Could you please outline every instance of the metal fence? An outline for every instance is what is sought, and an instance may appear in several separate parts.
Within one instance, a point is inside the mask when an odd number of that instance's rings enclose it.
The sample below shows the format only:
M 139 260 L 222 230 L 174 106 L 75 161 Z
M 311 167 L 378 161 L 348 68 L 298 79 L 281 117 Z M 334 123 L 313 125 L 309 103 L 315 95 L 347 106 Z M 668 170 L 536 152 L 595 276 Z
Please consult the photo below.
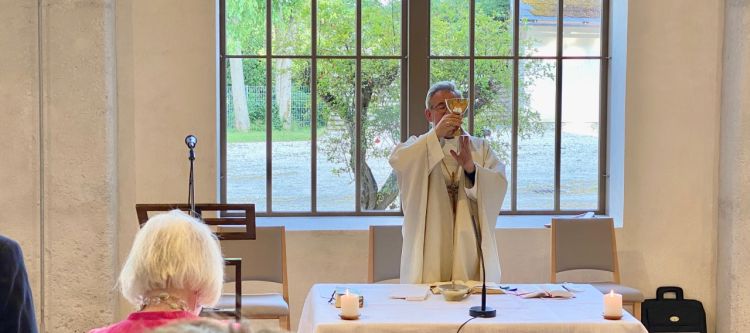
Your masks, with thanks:
M 292 87 L 290 118 L 289 121 L 292 128 L 303 128 L 310 127 L 311 111 L 310 107 L 311 101 L 309 87 Z M 266 109 L 266 86 L 245 86 L 245 91 L 247 103 L 249 122 L 251 128 L 265 127 Z M 227 93 L 227 126 L 232 127 L 235 120 L 234 103 L 231 86 L 229 84 L 226 89 Z M 273 124 L 274 128 L 282 128 L 282 120 L 279 114 L 276 92 L 272 90 L 272 98 L 271 102 L 272 108 Z

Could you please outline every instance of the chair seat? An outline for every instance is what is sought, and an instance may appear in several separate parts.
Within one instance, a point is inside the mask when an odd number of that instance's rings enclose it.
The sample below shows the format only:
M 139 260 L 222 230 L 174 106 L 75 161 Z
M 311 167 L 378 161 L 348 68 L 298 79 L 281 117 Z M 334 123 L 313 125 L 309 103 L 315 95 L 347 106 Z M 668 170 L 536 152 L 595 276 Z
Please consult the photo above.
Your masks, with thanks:
M 275 293 L 270 293 L 266 294 L 241 295 L 242 307 L 241 313 L 243 317 L 262 316 L 289 316 L 289 307 L 281 294 Z M 219 300 L 215 307 L 221 309 L 233 309 L 235 306 L 235 294 L 223 294 Z
M 616 293 L 621 294 L 623 298 L 623 302 L 630 303 L 636 303 L 643 302 L 644 298 L 643 294 L 639 290 L 626 286 L 608 282 L 599 282 L 590 284 L 604 294 L 608 293 L 612 290 Z

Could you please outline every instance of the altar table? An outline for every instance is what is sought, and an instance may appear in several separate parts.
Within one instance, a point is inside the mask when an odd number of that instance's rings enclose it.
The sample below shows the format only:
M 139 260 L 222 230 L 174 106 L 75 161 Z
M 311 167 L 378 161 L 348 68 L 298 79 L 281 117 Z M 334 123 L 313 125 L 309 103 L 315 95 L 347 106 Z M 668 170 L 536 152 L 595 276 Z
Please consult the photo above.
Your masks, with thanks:
M 480 295 L 472 295 L 458 302 L 446 302 L 441 295 L 430 295 L 424 301 L 410 301 L 389 298 L 394 291 L 409 285 L 389 284 L 315 284 L 307 295 L 298 327 L 297 333 L 336 333 L 355 332 L 370 333 L 393 332 L 417 332 L 455 333 L 461 324 L 470 318 L 469 307 L 480 305 L 481 299 Z M 623 310 L 623 318 L 619 320 L 608 320 L 603 318 L 603 295 L 591 285 L 576 284 L 575 298 L 567 299 L 524 299 L 518 296 L 509 294 L 487 296 L 487 305 L 497 310 L 497 316 L 493 318 L 475 318 L 462 328 L 461 333 L 496 332 L 530 333 L 537 332 L 593 333 L 648 333 L 639 321 Z M 329 300 L 334 290 L 341 287 L 359 291 L 364 297 L 364 307 L 360 309 L 361 317 L 357 320 L 343 320 L 339 317 L 340 309 L 336 308 Z M 510 285 L 521 290 L 530 289 L 531 285 Z

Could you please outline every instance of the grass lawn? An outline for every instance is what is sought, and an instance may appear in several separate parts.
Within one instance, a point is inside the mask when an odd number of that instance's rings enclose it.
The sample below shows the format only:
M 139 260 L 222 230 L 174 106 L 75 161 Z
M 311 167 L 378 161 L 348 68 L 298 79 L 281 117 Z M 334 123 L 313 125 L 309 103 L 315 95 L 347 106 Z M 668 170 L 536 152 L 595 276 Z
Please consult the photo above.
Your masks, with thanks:
M 311 141 L 311 132 L 309 128 L 306 129 L 278 130 L 274 130 L 272 134 L 273 138 L 273 142 L 306 141 Z M 251 130 L 246 133 L 229 130 L 227 133 L 227 142 L 231 143 L 250 142 L 264 142 L 266 139 L 266 133 L 264 129 L 263 131 L 257 130 Z

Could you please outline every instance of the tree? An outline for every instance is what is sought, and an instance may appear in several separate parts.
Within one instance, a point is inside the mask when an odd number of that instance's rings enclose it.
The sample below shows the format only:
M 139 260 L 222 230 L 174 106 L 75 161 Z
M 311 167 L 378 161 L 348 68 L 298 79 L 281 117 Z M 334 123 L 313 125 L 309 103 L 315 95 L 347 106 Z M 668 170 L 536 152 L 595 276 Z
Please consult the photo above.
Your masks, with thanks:
M 326 134 L 319 136 L 319 145 L 327 159 L 341 166 L 333 172 L 349 175 L 354 180 L 357 144 L 360 145 L 361 190 L 358 196 L 363 210 L 380 210 L 395 207 L 398 194 L 395 175 L 392 171 L 382 185 L 378 183 L 368 162 L 370 158 L 387 156 L 394 145 L 400 141 L 400 87 L 402 75 L 400 61 L 392 59 L 364 59 L 361 63 L 361 139 L 356 140 L 355 61 L 350 59 L 319 59 L 316 73 L 320 116 L 327 121 Z M 489 140 L 500 157 L 507 160 L 510 151 L 509 142 L 503 138 L 510 136 L 512 117 L 512 61 L 476 60 L 475 65 L 475 131 Z M 401 2 L 386 0 L 362 0 L 363 34 L 363 54 L 399 56 L 401 52 Z M 356 0 L 318 0 L 318 54 L 333 55 L 354 55 L 356 48 L 354 18 Z M 432 54 L 455 55 L 468 55 L 468 10 L 458 10 L 455 1 L 433 0 L 431 6 Z M 491 0 L 478 0 L 476 8 L 476 53 L 482 55 L 509 55 L 512 43 L 511 18 L 508 3 Z M 309 17 L 309 0 L 284 0 L 274 2 L 274 15 L 283 18 L 274 29 L 274 45 L 294 46 L 299 50 L 309 50 L 310 34 L 305 25 L 295 23 Z M 528 137 L 542 132 L 539 114 L 529 107 L 529 95 L 525 88 L 535 79 L 552 76 L 551 68 L 540 61 L 522 61 L 523 80 L 519 84 L 519 136 Z M 432 80 L 454 80 L 464 91 L 468 90 L 468 61 L 464 60 L 433 61 L 430 74 Z M 309 64 L 291 67 L 292 76 L 305 77 L 311 74 Z
M 264 17 L 256 14 L 263 11 L 262 5 L 259 1 L 244 2 L 237 0 L 227 0 L 226 5 L 226 53 L 235 55 L 253 52 L 261 48 L 258 38 L 252 36 L 262 36 L 264 29 Z M 242 58 L 229 58 L 228 63 L 229 68 L 228 75 L 228 82 L 231 82 L 231 90 L 234 118 L 233 127 L 236 131 L 245 132 L 250 129 L 250 119 L 248 109 L 245 79 L 246 77 Z

